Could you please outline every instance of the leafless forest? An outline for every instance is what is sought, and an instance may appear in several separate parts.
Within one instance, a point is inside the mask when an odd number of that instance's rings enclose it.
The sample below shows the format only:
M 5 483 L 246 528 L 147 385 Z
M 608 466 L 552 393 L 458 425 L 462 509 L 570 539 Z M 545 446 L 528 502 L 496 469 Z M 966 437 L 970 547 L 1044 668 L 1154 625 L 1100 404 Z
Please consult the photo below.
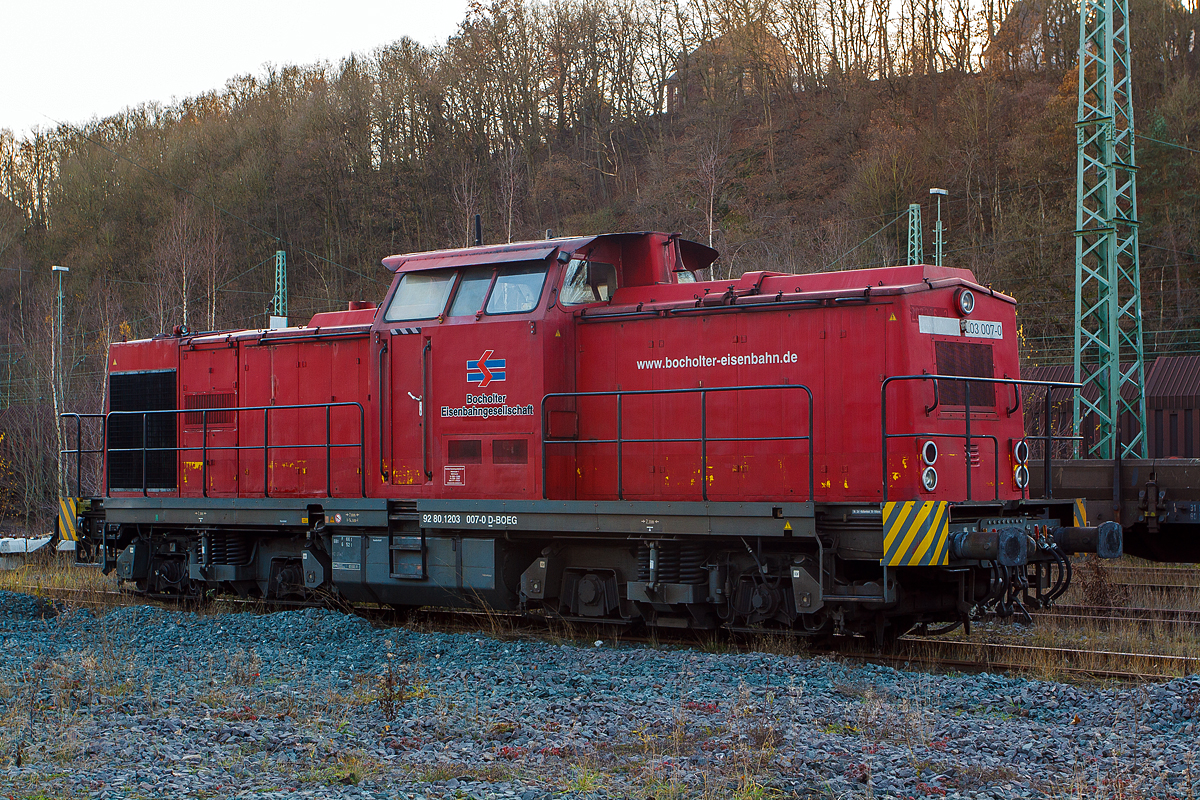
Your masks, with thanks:
M 69 410 L 98 411 L 103 390 L 103 355 L 110 340 L 153 335 L 185 322 L 193 330 L 263 325 L 271 301 L 275 250 L 287 251 L 292 320 L 360 298 L 378 299 L 387 282 L 378 259 L 392 253 L 466 244 L 473 215 L 482 214 L 486 241 L 631 229 L 676 230 L 720 249 L 719 277 L 754 269 L 812 271 L 897 262 L 906 249 L 906 225 L 894 222 L 912 201 L 924 204 L 927 254 L 932 250 L 931 186 L 948 189 L 946 261 L 1019 298 L 1028 363 L 1069 361 L 1073 302 L 1077 5 L 1059 0 L 499 0 L 474 6 L 446 44 L 428 49 L 407 39 L 337 63 L 269 67 L 172 106 L 143 106 L 91 122 L 67 122 L 20 138 L 0 129 L 0 502 L 13 525 L 46 524 L 56 490 L 51 348 L 56 288 L 49 265 L 67 264 L 63 404 Z M 1200 88 L 1196 9 L 1174 0 L 1131 0 L 1138 130 L 1139 194 L 1147 343 L 1152 352 L 1200 352 L 1196 255 L 1200 226 Z

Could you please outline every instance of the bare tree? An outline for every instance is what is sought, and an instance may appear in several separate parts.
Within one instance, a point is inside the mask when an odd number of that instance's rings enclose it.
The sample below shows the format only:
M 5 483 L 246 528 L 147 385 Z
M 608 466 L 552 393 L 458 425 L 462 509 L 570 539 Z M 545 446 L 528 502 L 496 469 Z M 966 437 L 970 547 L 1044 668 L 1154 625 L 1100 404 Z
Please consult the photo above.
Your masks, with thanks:
M 510 142 L 497 158 L 499 173 L 499 195 L 505 219 L 506 240 L 511 243 L 519 198 L 523 195 L 524 181 L 524 159 L 515 144 Z
M 728 133 L 721 124 L 715 124 L 710 126 L 698 143 L 695 160 L 695 180 L 700 190 L 701 199 L 704 204 L 708 243 L 711 248 L 718 232 L 715 214 L 716 199 L 727 178 L 727 163 Z
M 159 228 L 153 250 L 152 263 L 157 273 L 155 281 L 161 284 L 163 291 L 156 299 L 159 313 L 160 333 L 166 330 L 168 306 L 181 309 L 182 325 L 189 326 L 189 309 L 197 280 L 204 266 L 200 254 L 203 242 L 195 220 L 195 213 L 190 198 L 174 201 L 170 218 Z
M 229 271 L 230 266 L 229 245 L 214 208 L 211 215 L 202 224 L 197 244 L 197 256 L 198 268 L 203 275 L 207 317 L 205 321 L 208 330 L 218 329 L 217 312 L 217 302 L 218 292 Z
M 462 230 L 465 234 L 465 244 L 471 244 L 473 216 L 481 212 L 481 191 L 479 186 L 477 165 L 472 159 L 463 158 L 454 170 L 452 188 L 453 202 L 459 213 L 459 218 L 464 226 Z M 453 232 L 453 222 L 450 228 L 453 240 L 456 236 Z

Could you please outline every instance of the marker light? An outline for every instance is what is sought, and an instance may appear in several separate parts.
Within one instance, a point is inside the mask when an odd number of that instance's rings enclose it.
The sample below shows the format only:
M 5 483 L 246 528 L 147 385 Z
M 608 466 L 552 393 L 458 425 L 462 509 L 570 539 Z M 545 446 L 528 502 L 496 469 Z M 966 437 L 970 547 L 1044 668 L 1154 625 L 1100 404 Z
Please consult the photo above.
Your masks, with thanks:
M 1014 473 L 1014 482 L 1018 488 L 1023 489 L 1028 486 L 1030 476 L 1028 468 L 1023 464 L 1016 466 Z
M 937 473 L 934 467 L 930 466 L 926 466 L 922 473 L 922 481 L 924 489 L 931 492 L 937 487 Z
M 1030 453 L 1028 443 L 1022 439 L 1013 442 L 1013 459 L 1019 464 L 1023 464 L 1027 463 Z
M 938 455 L 938 449 L 936 443 L 931 440 L 926 440 L 922 446 L 921 451 L 921 458 L 925 465 L 932 466 L 937 461 Z
M 973 312 L 975 305 L 975 295 L 970 289 L 962 288 L 956 292 L 956 305 L 961 314 L 965 316 L 969 315 Z

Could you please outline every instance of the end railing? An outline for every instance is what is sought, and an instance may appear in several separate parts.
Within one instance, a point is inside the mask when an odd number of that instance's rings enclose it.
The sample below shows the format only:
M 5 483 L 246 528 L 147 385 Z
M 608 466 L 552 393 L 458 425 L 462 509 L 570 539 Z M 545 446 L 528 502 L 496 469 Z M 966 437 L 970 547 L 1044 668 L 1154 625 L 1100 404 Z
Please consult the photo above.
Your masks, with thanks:
M 77 491 L 80 485 L 80 463 L 84 454 L 141 453 L 141 491 L 144 497 L 149 495 L 147 460 L 148 453 L 161 452 L 179 453 L 199 451 L 202 455 L 202 496 L 208 497 L 208 453 L 224 451 L 261 451 L 263 455 L 263 495 L 270 498 L 270 451 L 282 449 L 305 450 L 319 448 L 325 450 L 326 474 L 326 497 L 332 497 L 332 454 L 335 449 L 357 448 L 359 457 L 360 495 L 366 498 L 365 441 L 365 413 L 361 402 L 344 402 L 195 409 L 172 409 L 125 411 L 110 411 L 104 414 L 86 414 L 64 413 L 59 417 L 76 419 L 76 448 L 61 450 L 60 457 L 77 456 Z M 298 443 L 272 444 L 270 440 L 270 414 L 274 411 L 323 409 L 325 413 L 325 443 Z M 242 414 L 259 411 L 263 413 L 263 444 L 235 445 L 209 445 L 209 414 L 234 414 L 239 421 Z M 201 445 L 180 446 L 181 426 L 176 425 L 176 442 L 175 446 L 147 447 L 147 422 L 150 417 L 174 415 L 177 419 L 179 414 L 201 415 Z M 141 447 L 108 448 L 108 432 L 112 418 L 141 418 Z M 336 408 L 352 408 L 357 410 L 359 435 L 357 442 L 332 443 L 332 410 Z M 101 449 L 82 449 L 82 419 L 104 418 Z M 109 463 L 104 463 L 104 494 L 111 497 L 111 472 Z
M 964 440 L 967 501 L 972 500 L 971 447 L 972 439 L 990 439 L 993 443 L 993 460 L 995 499 L 999 499 L 999 445 L 996 436 L 972 433 L 971 385 L 976 383 L 1013 386 L 1014 402 L 1011 407 L 1005 405 L 1005 413 L 1010 415 L 1019 411 L 1022 403 L 1021 386 L 1045 387 L 1045 419 L 1043 435 L 1025 438 L 1041 439 L 1044 443 L 1044 498 L 1052 498 L 1050 463 L 1052 444 L 1057 441 L 1079 441 L 1082 437 L 1054 435 L 1051 428 L 1052 389 L 1061 388 L 1078 392 L 1082 385 L 1078 383 L 931 374 L 924 373 L 917 375 L 892 376 L 883 380 L 881 389 L 882 471 L 883 502 L 887 502 L 889 486 L 888 442 L 896 438 L 951 438 Z M 946 381 L 964 384 L 964 430 L 962 434 L 935 432 L 889 433 L 887 419 L 887 398 L 889 386 L 896 382 L 933 381 L 933 403 L 923 409 L 929 415 L 940 406 L 940 381 Z

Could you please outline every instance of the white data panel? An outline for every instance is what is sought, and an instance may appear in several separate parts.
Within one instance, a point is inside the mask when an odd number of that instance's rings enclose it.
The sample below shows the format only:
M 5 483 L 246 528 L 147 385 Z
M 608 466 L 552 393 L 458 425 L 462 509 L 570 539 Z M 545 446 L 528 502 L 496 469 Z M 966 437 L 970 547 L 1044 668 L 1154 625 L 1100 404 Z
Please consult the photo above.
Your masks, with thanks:
M 927 334 L 953 336 L 961 336 L 962 332 L 959 319 L 950 317 L 945 317 L 921 315 L 918 319 L 920 333 Z

